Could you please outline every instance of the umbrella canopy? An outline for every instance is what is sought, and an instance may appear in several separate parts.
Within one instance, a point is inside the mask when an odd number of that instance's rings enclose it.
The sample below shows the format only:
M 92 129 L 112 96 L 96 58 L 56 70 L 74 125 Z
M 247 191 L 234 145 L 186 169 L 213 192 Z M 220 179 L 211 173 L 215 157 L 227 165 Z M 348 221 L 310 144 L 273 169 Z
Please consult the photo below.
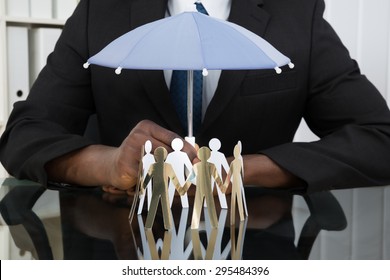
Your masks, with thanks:
M 105 66 L 117 69 L 117 74 L 123 69 L 176 70 L 201 70 L 205 69 L 214 70 L 220 70 L 227 69 L 231 70 L 248 69 L 276 69 L 280 73 L 280 66 L 288 64 L 292 67 L 290 59 L 282 54 L 266 41 L 257 35 L 238 25 L 211 17 L 198 12 L 185 12 L 175 16 L 169 17 L 143 25 L 123 35 L 112 42 L 97 54 L 90 58 L 85 65 L 94 64 Z
M 195 145 L 195 140 L 193 136 L 193 70 L 203 70 L 203 74 L 207 75 L 208 70 L 275 69 L 277 73 L 281 73 L 280 67 L 288 64 L 290 68 L 294 66 L 288 58 L 259 36 L 238 25 L 211 17 L 198 12 L 185 12 L 175 16 L 169 17 L 143 25 L 121 36 L 109 44 L 97 54 L 88 59 L 84 65 L 86 69 L 91 63 L 112 68 L 116 68 L 115 73 L 120 74 L 122 69 L 161 70 L 188 70 L 187 103 L 188 141 Z

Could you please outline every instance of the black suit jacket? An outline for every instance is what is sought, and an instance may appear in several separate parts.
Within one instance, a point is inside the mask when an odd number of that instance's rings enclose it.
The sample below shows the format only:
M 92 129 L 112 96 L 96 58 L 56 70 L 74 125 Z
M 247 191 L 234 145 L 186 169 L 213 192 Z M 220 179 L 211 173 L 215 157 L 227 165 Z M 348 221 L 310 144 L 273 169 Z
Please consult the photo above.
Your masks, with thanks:
M 282 74 L 277 75 L 274 70 L 223 71 L 215 95 L 208 108 L 201 129 L 196 137 L 199 145 L 207 145 L 210 138 L 217 137 L 222 141 L 222 150 L 227 156 L 232 154 L 234 145 L 241 139 L 243 146 L 243 154 L 264 153 L 282 166 L 307 182 L 309 191 L 333 188 L 381 185 L 390 183 L 390 114 L 385 101 L 371 83 L 364 77 L 333 30 L 322 17 L 324 6 L 323 0 L 233 0 L 229 20 L 243 26 L 263 37 L 294 62 L 295 69 L 283 68 Z M 143 24 L 164 17 L 166 10 L 166 0 L 82 0 L 72 17 L 68 20 L 54 51 L 48 59 L 48 63 L 37 79 L 26 102 L 20 102 L 16 104 L 1 142 L 0 155 L 4 165 L 14 176 L 46 182 L 45 163 L 58 156 L 94 143 L 83 135 L 89 116 L 96 113 L 102 144 L 118 146 L 140 120 L 149 119 L 184 136 L 185 132 L 181 126 L 170 99 L 170 95 L 162 71 L 123 70 L 121 75 L 117 76 L 112 69 L 92 65 L 87 71 L 82 66 L 89 57 L 95 54 L 117 37 Z M 314 143 L 291 143 L 302 116 L 321 140 Z

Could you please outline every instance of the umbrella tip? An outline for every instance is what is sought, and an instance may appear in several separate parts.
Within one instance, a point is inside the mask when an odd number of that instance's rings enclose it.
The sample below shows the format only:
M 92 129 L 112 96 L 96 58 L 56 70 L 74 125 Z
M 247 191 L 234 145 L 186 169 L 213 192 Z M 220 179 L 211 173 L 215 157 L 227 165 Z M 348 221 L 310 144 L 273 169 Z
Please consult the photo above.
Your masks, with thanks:
M 91 63 L 87 62 L 83 64 L 84 69 L 88 69 L 90 65 L 90 64 Z
M 295 67 L 294 63 L 290 62 L 288 65 L 290 69 L 293 69 Z
M 208 70 L 205 68 L 203 68 L 202 73 L 203 76 L 208 76 Z
M 116 74 L 119 75 L 121 74 L 122 68 L 123 67 L 118 67 L 115 71 Z
M 274 68 L 277 74 L 281 74 L 282 73 L 282 69 L 278 67 L 276 67 Z

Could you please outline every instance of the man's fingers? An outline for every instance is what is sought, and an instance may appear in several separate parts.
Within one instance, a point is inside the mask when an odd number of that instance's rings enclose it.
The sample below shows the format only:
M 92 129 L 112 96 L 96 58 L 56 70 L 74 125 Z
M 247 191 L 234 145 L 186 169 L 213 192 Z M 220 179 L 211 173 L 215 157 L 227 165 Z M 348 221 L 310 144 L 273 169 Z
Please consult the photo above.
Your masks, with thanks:
M 134 128 L 133 133 L 136 133 L 139 138 L 138 140 L 143 144 L 149 139 L 152 143 L 153 150 L 158 147 L 164 147 L 168 152 L 172 152 L 171 144 L 174 139 L 178 138 L 182 140 L 184 144 L 182 151 L 187 153 L 191 160 L 196 157 L 196 149 L 189 143 L 183 139 L 177 134 L 154 123 L 154 122 L 147 120 L 143 120 Z
M 103 191 L 104 191 L 108 193 L 115 194 L 125 194 L 126 192 L 126 191 L 119 189 L 115 187 L 109 186 L 104 186 L 102 187 Z
M 191 161 L 193 161 L 196 157 L 197 159 L 197 151 L 195 147 L 194 147 L 188 142 L 184 140 L 184 145 L 182 151 L 187 153 L 187 154 Z

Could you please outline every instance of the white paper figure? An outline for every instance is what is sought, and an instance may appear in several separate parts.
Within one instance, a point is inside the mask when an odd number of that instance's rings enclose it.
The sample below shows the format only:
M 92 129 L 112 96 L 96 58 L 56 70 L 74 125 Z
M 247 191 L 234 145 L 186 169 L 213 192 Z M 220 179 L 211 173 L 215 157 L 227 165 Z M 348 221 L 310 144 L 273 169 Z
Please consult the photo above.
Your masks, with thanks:
M 211 155 L 208 161 L 209 162 L 214 164 L 220 177 L 222 178 L 222 166 L 225 171 L 227 175 L 229 169 L 229 165 L 224 154 L 218 151 L 221 147 L 221 143 L 219 139 L 215 138 L 214 138 L 209 141 L 209 147 L 211 151 Z M 221 208 L 226 209 L 228 208 L 227 202 L 225 194 L 224 195 L 218 187 L 217 191 L 220 204 Z M 212 188 L 213 190 L 215 186 L 215 182 L 213 178 L 212 180 Z M 205 203 L 205 207 L 207 207 L 206 202 Z
M 151 153 L 152 148 L 152 144 L 150 140 L 145 141 L 145 154 L 142 159 L 143 170 L 142 174 L 146 174 L 150 168 L 151 164 L 155 163 L 155 161 L 154 157 Z M 147 208 L 149 211 L 151 201 L 152 193 L 152 182 L 149 182 L 146 187 L 146 192 L 145 192 L 139 196 L 140 201 L 139 202 L 138 212 L 137 213 L 138 215 L 142 213 L 143 206 L 144 204 L 145 196 L 147 196 Z
M 169 153 L 166 160 L 166 163 L 170 163 L 173 168 L 179 182 L 182 186 L 187 178 L 185 178 L 186 170 L 188 175 L 192 169 L 192 165 L 190 159 L 186 153 L 181 151 L 184 145 L 183 141 L 179 138 L 175 138 L 171 143 L 171 146 L 174 152 Z M 170 207 L 172 207 L 173 199 L 174 199 L 175 187 L 172 182 L 170 182 L 168 191 L 169 195 Z M 180 196 L 181 200 L 181 204 L 183 208 L 188 208 L 189 206 L 187 193 L 182 196 Z

